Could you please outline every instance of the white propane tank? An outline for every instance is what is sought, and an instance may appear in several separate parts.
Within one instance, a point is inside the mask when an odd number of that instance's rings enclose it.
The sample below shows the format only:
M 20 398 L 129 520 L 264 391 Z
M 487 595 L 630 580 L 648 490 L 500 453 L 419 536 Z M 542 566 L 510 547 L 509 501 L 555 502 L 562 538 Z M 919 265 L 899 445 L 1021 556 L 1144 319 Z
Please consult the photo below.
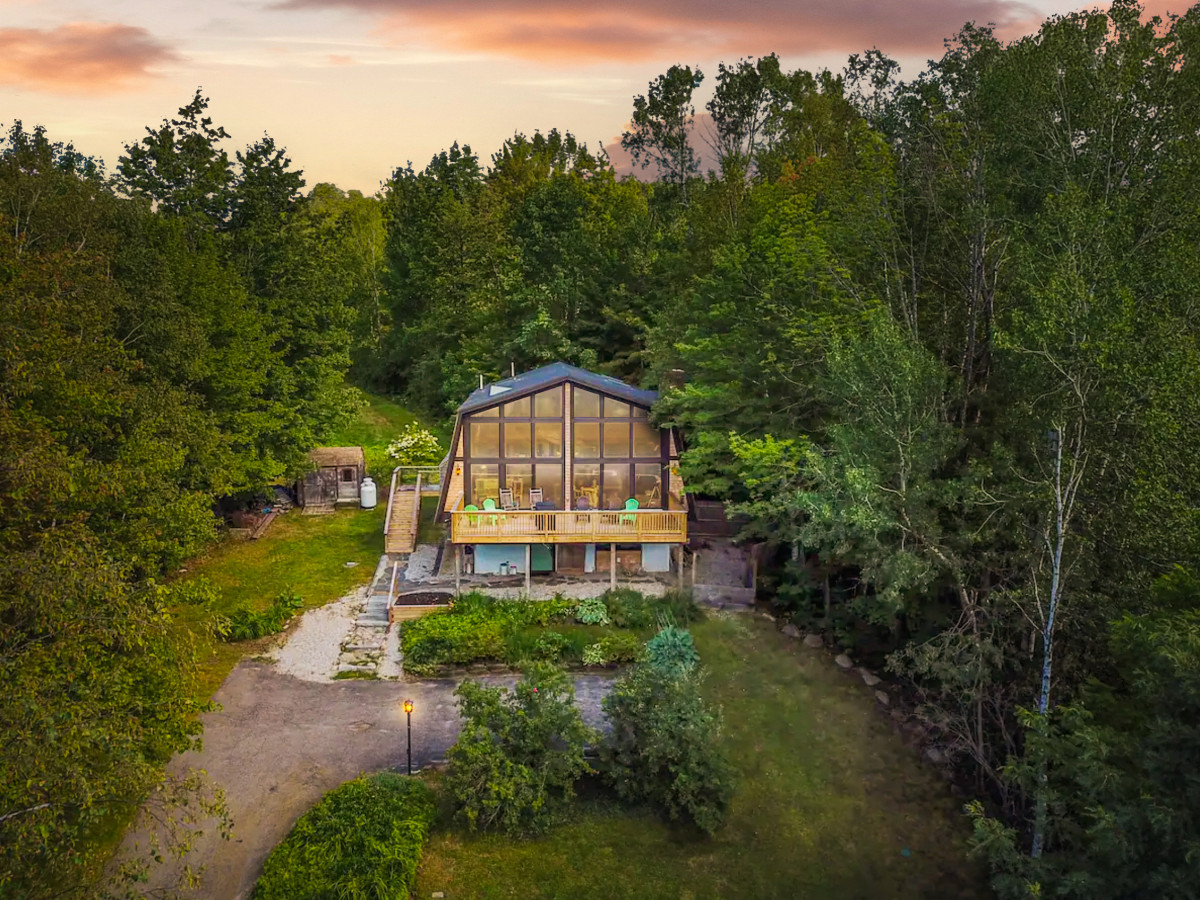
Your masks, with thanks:
M 371 477 L 366 476 L 360 486 L 360 506 L 364 509 L 374 509 L 377 504 L 377 488 Z

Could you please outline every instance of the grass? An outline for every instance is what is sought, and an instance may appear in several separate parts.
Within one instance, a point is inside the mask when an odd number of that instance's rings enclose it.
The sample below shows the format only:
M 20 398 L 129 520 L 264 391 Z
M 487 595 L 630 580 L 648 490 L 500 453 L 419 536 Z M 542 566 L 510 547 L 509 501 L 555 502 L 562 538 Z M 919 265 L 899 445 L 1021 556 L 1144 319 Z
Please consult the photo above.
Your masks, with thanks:
M 281 590 L 294 589 L 303 599 L 305 609 L 323 605 L 340 597 L 371 579 L 382 550 L 382 528 L 386 511 L 382 503 L 373 510 L 345 510 L 322 516 L 306 516 L 296 510 L 278 518 L 264 536 L 256 541 L 225 542 L 212 549 L 207 556 L 190 562 L 185 578 L 205 577 L 221 590 L 221 600 L 215 611 L 227 614 L 243 604 L 254 610 L 264 610 Z M 197 690 L 205 699 L 211 696 L 244 655 L 259 652 L 268 639 L 230 643 L 204 640 Z M 177 620 L 198 633 L 203 631 L 202 610 L 184 606 L 177 611 Z M 347 569 L 346 562 L 358 563 Z
M 710 841 L 684 833 L 647 814 L 632 814 L 601 798 L 581 803 L 573 819 L 537 840 L 515 841 L 500 835 L 479 836 L 441 825 L 426 848 L 415 896 L 441 891 L 456 900 L 504 898 L 570 898 L 574 900 L 751 898 L 969 898 L 986 896 L 983 873 L 965 857 L 968 825 L 947 785 L 921 765 L 918 756 L 899 741 L 860 680 L 840 673 L 820 651 L 805 650 L 761 619 L 721 616 L 691 626 L 708 676 L 705 692 L 723 709 L 726 746 L 740 774 L 730 820 Z
M 362 446 L 385 445 L 396 438 L 405 425 L 415 422 L 421 424 L 416 416 L 396 403 L 381 396 L 363 393 L 368 403 L 359 413 L 355 420 L 345 426 L 329 437 L 326 443 L 331 446 Z

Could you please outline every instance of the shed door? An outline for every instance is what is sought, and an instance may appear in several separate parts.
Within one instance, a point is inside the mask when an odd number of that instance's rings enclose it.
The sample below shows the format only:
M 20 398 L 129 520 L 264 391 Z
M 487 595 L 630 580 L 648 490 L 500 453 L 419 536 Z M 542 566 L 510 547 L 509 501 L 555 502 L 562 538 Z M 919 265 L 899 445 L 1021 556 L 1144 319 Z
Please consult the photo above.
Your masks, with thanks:
M 340 467 L 338 476 L 337 498 L 340 500 L 357 499 L 359 487 L 356 475 L 356 469 L 352 467 Z

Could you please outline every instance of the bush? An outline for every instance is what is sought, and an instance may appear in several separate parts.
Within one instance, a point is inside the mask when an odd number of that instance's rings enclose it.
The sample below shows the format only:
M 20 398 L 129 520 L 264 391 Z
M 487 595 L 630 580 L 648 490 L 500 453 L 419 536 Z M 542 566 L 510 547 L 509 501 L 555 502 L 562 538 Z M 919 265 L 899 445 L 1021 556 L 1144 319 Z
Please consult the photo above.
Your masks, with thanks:
M 536 640 L 534 649 L 537 659 L 549 662 L 557 662 L 571 646 L 571 641 L 566 635 L 551 631 L 545 631 Z
M 664 810 L 670 818 L 687 821 L 711 835 L 725 819 L 733 791 L 733 770 L 719 744 L 719 720 L 700 696 L 697 674 L 672 674 L 650 665 L 639 665 L 617 683 L 602 705 L 612 725 L 612 733 L 602 750 L 604 774 L 624 801 L 647 802 Z
M 617 627 L 635 630 L 650 629 L 664 619 L 674 623 L 686 625 L 699 620 L 701 613 L 688 592 L 670 591 L 660 598 L 648 597 L 628 587 L 607 591 L 598 599 L 605 604 L 611 623 Z
M 390 773 L 352 780 L 326 795 L 317 806 L 301 817 L 287 838 L 273 850 L 254 889 L 253 900 L 290 900 L 326 898 L 341 900 L 407 900 L 415 884 L 415 876 L 429 829 L 435 817 L 435 803 L 430 791 L 422 782 Z
M 501 660 L 505 658 L 505 630 L 501 622 L 493 621 L 475 615 L 457 615 L 452 611 L 432 613 L 404 623 L 401 632 L 401 645 L 405 668 L 409 672 L 416 675 L 430 674 L 439 665 L 465 664 L 482 660 Z
M 685 674 L 694 669 L 699 660 L 699 655 L 695 647 L 694 641 L 689 631 L 669 625 L 661 629 L 646 645 L 646 657 L 649 665 L 667 675 Z
M 387 454 L 393 461 L 393 465 L 434 465 L 439 464 L 445 454 L 436 437 L 433 433 L 413 423 L 409 423 L 404 429 L 399 437 L 387 446 Z
M 510 833 L 536 833 L 548 827 L 558 809 L 573 797 L 576 780 L 592 771 L 584 758 L 584 747 L 594 736 L 575 707 L 573 685 L 559 669 L 541 664 L 532 666 L 512 691 L 465 681 L 456 691 L 463 722 L 458 741 L 448 752 L 449 768 L 444 782 L 461 818 L 471 830 L 497 828 Z
M 220 625 L 218 631 L 225 641 L 239 641 L 259 638 L 282 631 L 286 625 L 303 607 L 303 599 L 292 591 L 283 591 L 278 594 L 267 609 L 260 612 L 255 612 L 244 606 L 237 609 Z
M 604 665 L 626 663 L 635 661 L 640 657 L 642 646 L 636 635 L 625 633 L 605 635 L 601 640 L 584 648 L 581 657 L 583 665 Z
M 575 610 L 575 618 L 579 623 L 591 625 L 608 625 L 610 622 L 605 604 L 602 599 L 596 598 L 580 600 Z

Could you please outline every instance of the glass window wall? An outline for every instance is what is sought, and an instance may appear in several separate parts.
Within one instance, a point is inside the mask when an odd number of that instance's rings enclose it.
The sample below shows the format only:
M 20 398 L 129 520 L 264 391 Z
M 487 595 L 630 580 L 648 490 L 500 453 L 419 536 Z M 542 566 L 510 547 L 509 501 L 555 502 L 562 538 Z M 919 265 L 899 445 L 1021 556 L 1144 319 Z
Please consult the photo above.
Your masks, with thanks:
M 469 453 L 472 458 L 499 458 L 499 423 L 471 422 L 469 432 Z

